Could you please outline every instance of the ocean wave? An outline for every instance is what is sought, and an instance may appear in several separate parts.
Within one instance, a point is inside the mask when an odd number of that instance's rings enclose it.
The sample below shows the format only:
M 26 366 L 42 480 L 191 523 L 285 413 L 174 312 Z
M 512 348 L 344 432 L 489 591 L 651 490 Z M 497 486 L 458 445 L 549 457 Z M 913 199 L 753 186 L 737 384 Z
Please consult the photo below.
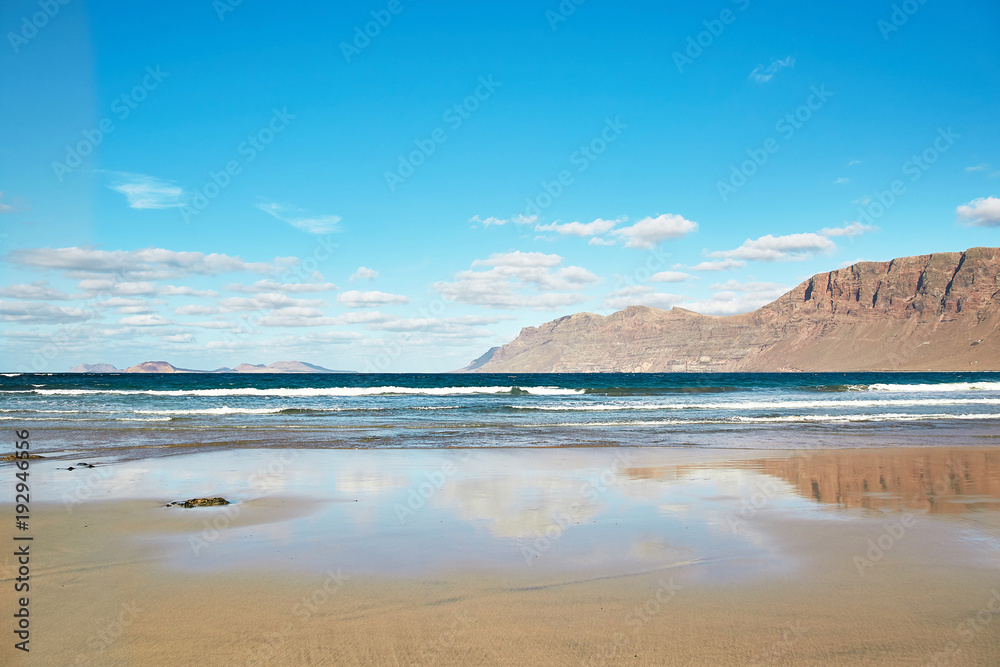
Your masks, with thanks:
M 169 390 L 64 389 L 37 389 L 33 392 L 40 395 L 67 396 L 108 395 L 124 395 L 226 397 L 246 396 L 265 397 L 343 397 L 389 395 L 420 395 L 443 396 L 482 394 L 523 394 L 549 396 L 572 395 L 582 395 L 585 390 L 554 387 L 528 387 L 524 388 L 515 386 L 501 387 L 414 387 L 381 386 L 375 387 L 295 388 L 244 388 Z
M 582 393 L 597 395 L 620 396 L 633 396 L 675 394 L 689 394 L 720 393 L 742 391 L 750 388 L 727 385 L 719 386 L 645 387 L 593 387 L 584 389 Z
M 154 421 L 158 422 L 163 421 L 170 421 L 172 417 L 154 418 L 156 417 L 142 418 L 103 418 L 99 419 L 66 417 L 31 417 L 32 422 L 50 421 L 59 422 L 77 422 L 100 423 L 108 420 L 113 421 L 141 421 L 145 422 Z M 15 420 L 24 421 L 23 417 L 0 416 L 0 421 L 10 421 Z
M 526 424 L 517 425 L 524 428 L 555 427 L 610 427 L 633 426 L 674 426 L 707 425 L 807 423 L 820 424 L 829 423 L 923 421 L 946 420 L 1000 420 L 1000 414 L 985 413 L 981 414 L 948 414 L 944 413 L 930 414 L 886 413 L 882 414 L 823 415 L 791 415 L 752 417 L 746 416 L 733 416 L 725 418 L 683 419 L 598 421 L 586 421 Z
M 924 384 L 909 384 L 877 383 L 866 386 L 869 391 L 904 392 L 947 392 L 970 391 L 1000 391 L 1000 382 L 958 382 L 956 383 Z
M 724 410 L 759 410 L 822 409 L 833 407 L 846 407 L 850 408 L 907 406 L 911 407 L 928 406 L 966 405 L 1000 405 L 1000 398 L 969 398 L 886 399 L 853 399 L 765 401 L 731 401 L 688 403 L 659 403 L 653 404 L 631 403 L 607 403 L 552 405 L 506 405 L 505 408 L 520 411 L 545 411 L 566 412 L 589 411 L 603 412 L 701 409 Z

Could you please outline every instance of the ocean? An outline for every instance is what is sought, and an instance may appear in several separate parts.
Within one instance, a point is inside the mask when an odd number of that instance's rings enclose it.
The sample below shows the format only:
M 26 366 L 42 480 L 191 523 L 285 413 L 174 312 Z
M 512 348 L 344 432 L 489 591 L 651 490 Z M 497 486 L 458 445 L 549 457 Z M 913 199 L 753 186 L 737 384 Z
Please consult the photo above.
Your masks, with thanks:
M 555 374 L 50 374 L 8 373 L 0 376 L 0 419 L 14 429 L 31 428 L 37 453 L 137 458 L 224 448 L 405 448 L 600 447 L 629 446 L 788 449 L 808 447 L 856 447 L 898 445 L 989 445 L 1000 432 L 1000 373 Z

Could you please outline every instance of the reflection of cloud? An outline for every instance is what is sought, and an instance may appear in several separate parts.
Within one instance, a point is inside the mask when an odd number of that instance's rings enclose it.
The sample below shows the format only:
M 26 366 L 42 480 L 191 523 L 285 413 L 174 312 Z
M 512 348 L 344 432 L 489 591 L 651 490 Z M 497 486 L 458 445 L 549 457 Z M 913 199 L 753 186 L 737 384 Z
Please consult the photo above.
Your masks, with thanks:
M 408 487 L 408 480 L 405 476 L 393 475 L 377 472 L 355 471 L 345 471 L 337 474 L 336 485 L 337 491 L 346 494 L 379 494 L 390 490 Z
M 435 505 L 452 508 L 460 518 L 471 523 L 487 522 L 492 534 L 497 537 L 518 539 L 531 538 L 546 534 L 550 537 L 561 534 L 567 524 L 578 523 L 597 514 L 597 506 L 589 504 L 586 496 L 580 493 L 582 484 L 579 480 L 553 476 L 525 478 L 521 476 L 507 475 L 503 477 L 465 479 L 446 484 L 435 498 Z

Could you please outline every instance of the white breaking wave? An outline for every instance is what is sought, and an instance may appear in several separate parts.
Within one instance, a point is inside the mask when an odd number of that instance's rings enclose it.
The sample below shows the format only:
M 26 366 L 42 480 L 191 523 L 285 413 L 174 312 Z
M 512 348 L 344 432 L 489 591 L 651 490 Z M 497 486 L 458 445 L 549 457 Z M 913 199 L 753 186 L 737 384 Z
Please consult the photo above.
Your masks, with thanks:
M 96 422 L 101 420 L 85 418 L 51 417 L 32 417 L 31 422 L 46 421 L 69 422 Z M 163 421 L 170 421 L 172 417 L 155 418 L 157 417 L 149 417 L 145 418 L 109 418 L 113 421 L 154 421 L 158 422 Z M 23 418 L 19 417 L 0 416 L 0 420 L 6 421 L 13 420 L 19 420 L 23 421 Z
M 39 389 L 34 392 L 41 395 L 62 395 L 66 396 L 106 394 L 111 395 L 190 396 L 215 397 L 255 396 L 260 397 L 341 397 L 386 395 L 424 395 L 441 396 L 483 394 L 508 394 L 516 389 L 532 395 L 581 395 L 585 391 L 581 389 L 570 389 L 555 387 L 450 387 L 422 388 L 387 386 L 377 387 L 294 388 L 273 388 L 269 389 L 243 388 L 180 390 L 122 390 L 100 389 Z
M 956 420 L 993 420 L 1000 419 L 1000 414 L 924 414 L 888 413 L 869 415 L 864 414 L 846 415 L 791 415 L 771 417 L 745 417 L 737 416 L 715 419 L 683 419 L 574 422 L 523 424 L 518 426 L 526 428 L 553 427 L 578 427 L 601 426 L 607 427 L 626 426 L 680 426 L 704 424 L 716 424 L 721 425 L 751 423 L 838 423 L 861 422 L 902 421 L 921 421 L 937 419 Z
M 961 382 L 957 383 L 925 384 L 887 384 L 879 383 L 873 384 L 868 387 L 870 391 L 903 392 L 947 392 L 970 391 L 1000 391 L 1000 382 Z
M 563 411 L 601 411 L 710 409 L 725 410 L 775 410 L 841 407 L 870 407 L 972 405 L 1000 405 L 1000 398 L 971 398 L 884 399 L 846 399 L 770 401 L 727 401 L 691 403 L 682 402 L 653 404 L 631 403 L 626 402 L 565 405 L 509 405 L 505 407 L 521 410 Z
M 180 410 L 133 410 L 130 412 L 134 414 L 153 415 L 178 415 L 182 416 L 193 415 L 221 415 L 242 414 L 253 415 L 278 414 L 287 408 L 233 408 L 226 406 L 215 408 L 196 409 Z

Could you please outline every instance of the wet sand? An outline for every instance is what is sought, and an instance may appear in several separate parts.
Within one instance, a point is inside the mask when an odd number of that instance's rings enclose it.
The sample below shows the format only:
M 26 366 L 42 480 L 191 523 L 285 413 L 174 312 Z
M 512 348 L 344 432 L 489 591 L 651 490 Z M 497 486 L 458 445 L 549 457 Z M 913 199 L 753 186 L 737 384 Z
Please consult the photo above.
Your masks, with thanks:
M 898 449 L 740 452 L 646 449 L 439 451 L 236 451 L 114 463 L 75 474 L 62 461 L 37 462 L 32 468 L 31 654 L 13 651 L 10 631 L 0 653 L 5 664 L 235 665 L 364 664 L 378 665 L 579 664 L 1000 665 L 1000 530 L 1000 450 L 981 448 Z M 164 508 L 168 501 L 222 494 L 235 504 L 216 508 Z M 0 556 L 0 577 L 12 610 L 15 558 Z M 3 522 L 0 538 L 13 545 L 11 522 Z

